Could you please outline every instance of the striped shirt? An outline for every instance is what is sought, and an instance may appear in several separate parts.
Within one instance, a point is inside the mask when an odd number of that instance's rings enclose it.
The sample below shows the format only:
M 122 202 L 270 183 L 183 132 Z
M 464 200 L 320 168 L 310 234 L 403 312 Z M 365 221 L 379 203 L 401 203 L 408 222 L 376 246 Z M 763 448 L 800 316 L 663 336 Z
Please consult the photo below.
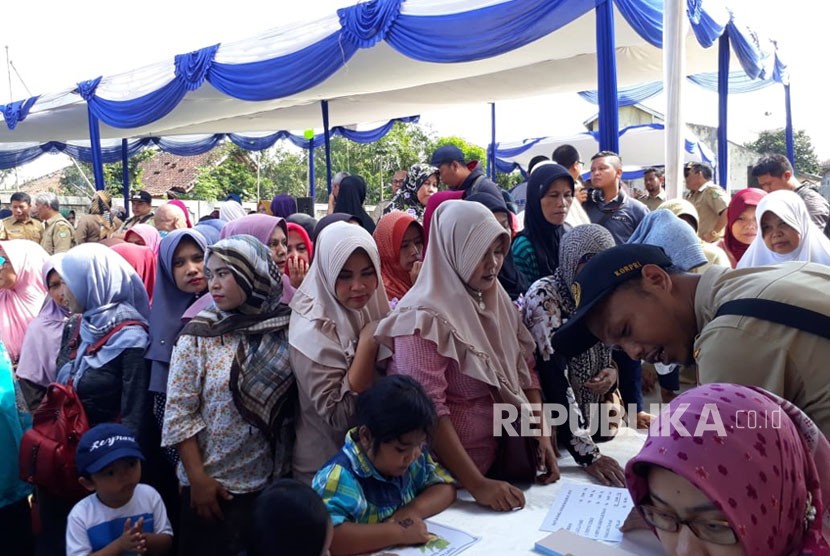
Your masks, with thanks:
M 357 442 L 357 427 L 347 433 L 344 447 L 315 475 L 312 486 L 323 499 L 335 527 L 345 522 L 368 524 L 382 522 L 390 517 L 399 509 L 409 503 L 430 486 L 437 484 L 454 484 L 454 480 L 448 471 L 435 462 L 426 449 L 408 468 L 405 474 L 399 477 L 385 477 L 380 474 Z

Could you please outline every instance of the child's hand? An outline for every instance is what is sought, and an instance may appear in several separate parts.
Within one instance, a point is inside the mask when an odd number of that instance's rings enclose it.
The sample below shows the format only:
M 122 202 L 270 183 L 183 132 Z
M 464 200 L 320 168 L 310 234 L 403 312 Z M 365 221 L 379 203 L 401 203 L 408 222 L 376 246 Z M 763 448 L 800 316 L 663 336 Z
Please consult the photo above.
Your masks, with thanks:
M 126 552 L 145 553 L 147 549 L 146 546 L 146 538 L 143 532 L 143 517 L 142 517 L 132 526 L 129 518 L 125 520 L 123 534 L 114 542 L 118 543 L 118 548 L 120 553 Z
M 399 529 L 399 539 L 398 544 L 405 546 L 414 545 L 419 545 L 427 543 L 430 538 L 425 522 L 416 516 L 411 516 L 395 524 Z

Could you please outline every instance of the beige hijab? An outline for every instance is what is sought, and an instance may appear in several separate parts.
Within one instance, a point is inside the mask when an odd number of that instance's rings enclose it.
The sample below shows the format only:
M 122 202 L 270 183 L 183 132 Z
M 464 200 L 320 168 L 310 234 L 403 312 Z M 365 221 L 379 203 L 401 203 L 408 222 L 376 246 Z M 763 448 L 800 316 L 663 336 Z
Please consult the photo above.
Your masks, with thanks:
M 393 347 L 395 337 L 417 334 L 437 345 L 439 354 L 456 361 L 461 373 L 496 388 L 502 401 L 518 405 L 528 402 L 523 390 L 531 386 L 531 372 L 525 359 L 533 353 L 534 343 L 529 332 L 520 321 L 518 312 L 503 287 L 499 283 L 483 294 L 484 310 L 465 284 L 495 239 L 503 238 L 507 250 L 509 237 L 489 210 L 479 203 L 451 200 L 444 203 L 436 210 L 432 218 L 430 238 L 422 270 L 415 284 L 400 301 L 393 312 L 378 324 L 376 339 L 384 345 Z
M 354 356 L 356 343 L 361 330 L 366 323 L 381 319 L 389 312 L 389 305 L 380 271 L 380 261 L 377 247 L 371 235 L 362 227 L 344 222 L 337 222 L 325 228 L 318 238 L 313 262 L 308 273 L 290 303 L 292 310 L 289 328 L 289 344 L 311 360 L 321 365 L 336 368 L 348 368 Z M 378 288 L 365 307 L 359 310 L 345 308 L 336 298 L 335 285 L 338 275 L 353 252 L 358 249 L 363 249 L 372 261 L 378 280 Z M 389 356 L 390 352 L 384 349 L 377 358 L 382 359 Z

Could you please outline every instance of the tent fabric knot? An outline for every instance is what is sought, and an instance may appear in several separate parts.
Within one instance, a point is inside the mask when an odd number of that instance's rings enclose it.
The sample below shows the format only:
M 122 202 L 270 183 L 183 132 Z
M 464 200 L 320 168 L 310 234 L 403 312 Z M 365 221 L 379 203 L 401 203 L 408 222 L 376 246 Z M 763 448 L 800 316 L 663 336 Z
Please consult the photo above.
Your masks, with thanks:
M 184 81 L 184 84 L 187 90 L 193 91 L 201 87 L 207 77 L 207 74 L 214 60 L 217 51 L 220 45 L 216 44 L 211 46 L 185 54 L 175 55 L 175 73 L 177 78 Z
M 702 7 L 702 0 L 687 0 L 687 9 L 690 21 L 694 24 L 699 24 L 701 20 L 703 8 Z
M 400 13 L 402 0 L 373 0 L 338 10 L 338 14 L 342 28 L 342 33 L 360 48 L 370 48 L 385 38 Z
M 102 79 L 102 75 L 94 79 L 80 82 L 79 81 L 77 92 L 85 101 L 89 102 L 94 96 L 96 90 Z
M 35 96 L 25 100 L 26 101 L 15 101 L 5 105 L 0 105 L 0 110 L 2 111 L 5 122 L 10 130 L 14 130 L 19 122 L 22 122 L 27 116 L 30 110 L 39 97 Z

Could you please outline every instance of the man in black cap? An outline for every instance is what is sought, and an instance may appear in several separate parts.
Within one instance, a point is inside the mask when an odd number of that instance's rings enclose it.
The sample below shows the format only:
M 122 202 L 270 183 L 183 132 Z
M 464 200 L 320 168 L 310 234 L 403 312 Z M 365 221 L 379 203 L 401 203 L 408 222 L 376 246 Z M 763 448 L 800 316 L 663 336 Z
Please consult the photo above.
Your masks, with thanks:
M 568 357 L 580 354 L 599 341 L 625 351 L 632 359 L 652 362 L 688 364 L 697 363 L 699 383 L 724 382 L 759 386 L 792 402 L 812 418 L 825 434 L 830 434 L 830 383 L 827 379 L 827 364 L 830 356 L 830 267 L 811 263 L 788 263 L 772 267 L 733 270 L 714 266 L 701 275 L 682 273 L 659 247 L 627 244 L 614 247 L 591 258 L 577 276 L 571 288 L 577 310 L 552 338 L 553 349 Z
M 464 156 L 460 148 L 451 144 L 438 147 L 431 157 L 431 165 L 439 169 L 439 178 L 452 190 L 463 190 L 465 198 L 474 193 L 483 192 L 488 193 L 498 198 L 504 198 L 498 185 L 485 176 L 478 161 L 472 161 L 465 163 Z
M 152 197 L 148 191 L 138 190 L 140 191 L 133 191 L 130 199 L 132 216 L 122 224 L 115 237 L 123 238 L 124 234 L 131 228 L 137 224 L 146 224 L 153 225 L 154 215 L 152 208 Z

